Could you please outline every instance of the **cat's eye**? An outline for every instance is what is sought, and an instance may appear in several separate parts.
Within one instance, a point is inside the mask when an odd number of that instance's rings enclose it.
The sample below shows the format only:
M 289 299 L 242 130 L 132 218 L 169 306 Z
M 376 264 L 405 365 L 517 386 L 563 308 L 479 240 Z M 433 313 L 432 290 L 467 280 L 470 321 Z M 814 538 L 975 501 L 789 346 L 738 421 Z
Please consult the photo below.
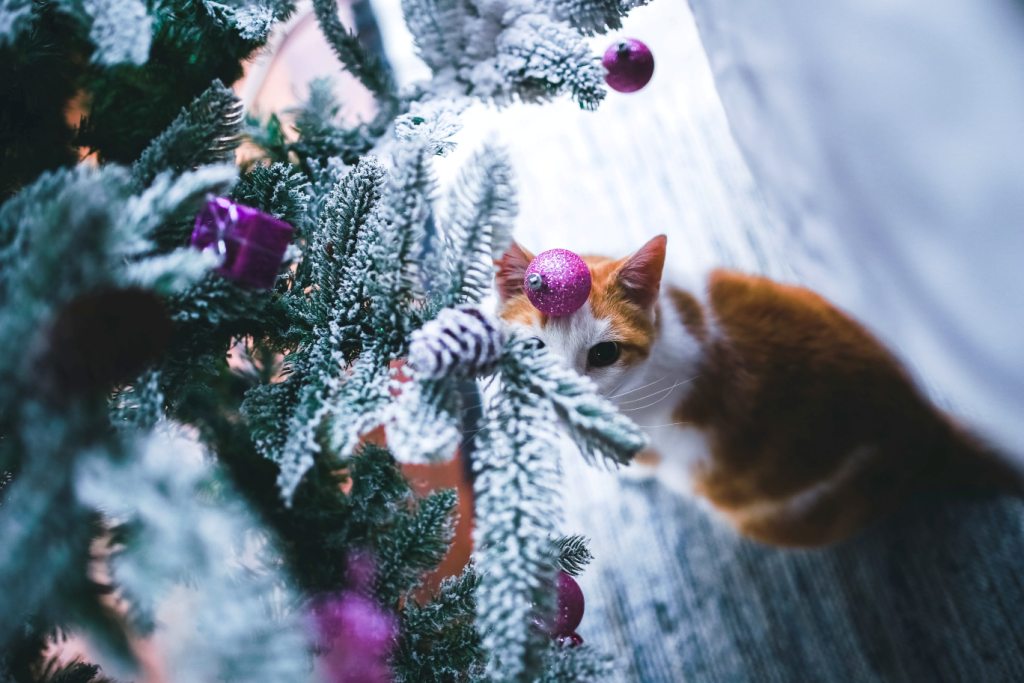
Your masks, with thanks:
M 545 348 L 545 343 L 538 337 L 532 337 L 531 340 L 535 343 L 536 347 L 536 348 L 541 349 Z
M 588 350 L 588 366 L 593 367 L 605 367 L 613 364 L 618 360 L 621 351 L 618 343 L 610 341 L 606 341 L 597 344 Z

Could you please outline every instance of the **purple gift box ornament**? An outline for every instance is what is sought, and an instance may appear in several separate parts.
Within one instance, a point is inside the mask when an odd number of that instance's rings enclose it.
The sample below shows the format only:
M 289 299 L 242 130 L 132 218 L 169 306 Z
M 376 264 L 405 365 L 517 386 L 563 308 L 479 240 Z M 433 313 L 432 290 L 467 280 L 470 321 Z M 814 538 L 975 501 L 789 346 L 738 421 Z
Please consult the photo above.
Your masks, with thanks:
M 224 197 L 211 197 L 197 216 L 190 242 L 192 246 L 202 250 L 215 250 L 221 258 L 217 273 L 246 287 L 257 289 L 270 289 L 276 280 L 286 249 L 292 237 L 293 229 L 288 223 L 256 209 L 236 203 Z

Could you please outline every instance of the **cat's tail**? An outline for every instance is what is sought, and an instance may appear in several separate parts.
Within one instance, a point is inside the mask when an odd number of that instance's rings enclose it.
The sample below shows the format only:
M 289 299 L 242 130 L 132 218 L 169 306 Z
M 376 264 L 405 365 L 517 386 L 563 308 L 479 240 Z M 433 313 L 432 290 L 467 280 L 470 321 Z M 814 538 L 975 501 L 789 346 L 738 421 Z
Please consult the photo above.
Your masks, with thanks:
M 946 418 L 943 437 L 934 452 L 931 470 L 935 492 L 972 497 L 988 497 L 996 495 L 1007 495 L 1024 498 L 1024 462 L 1017 462 L 1009 455 L 1000 451 L 980 437 L 956 423 L 953 419 Z

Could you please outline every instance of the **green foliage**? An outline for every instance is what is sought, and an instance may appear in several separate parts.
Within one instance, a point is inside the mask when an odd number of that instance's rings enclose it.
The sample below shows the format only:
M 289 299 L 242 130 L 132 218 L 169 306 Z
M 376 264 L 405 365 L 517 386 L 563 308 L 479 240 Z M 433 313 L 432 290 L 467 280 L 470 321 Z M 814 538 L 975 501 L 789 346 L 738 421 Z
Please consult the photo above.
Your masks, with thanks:
M 338 124 L 342 108 L 334 91 L 334 83 L 329 79 L 321 78 L 310 81 L 308 97 L 294 112 L 294 126 L 298 136 L 297 140 L 284 146 L 286 150 L 294 153 L 301 161 L 320 160 L 337 157 L 349 164 L 357 163 L 361 156 L 369 152 L 375 141 L 383 135 L 384 130 L 380 121 L 346 127 Z M 275 119 L 271 118 L 268 124 L 270 131 L 275 125 Z
M 374 95 L 382 107 L 389 108 L 394 106 L 396 98 L 392 81 L 389 73 L 381 61 L 364 50 L 359 41 L 358 36 L 344 27 L 337 15 L 337 4 L 332 0 L 313 0 L 313 7 L 319 24 L 328 43 L 346 69 L 360 80 L 363 85 Z M 394 112 L 389 112 L 385 115 L 389 118 Z
M 332 443 L 338 453 L 349 454 L 363 432 L 379 423 L 379 410 L 387 401 L 387 367 L 376 331 L 366 327 L 364 309 L 391 305 L 391 300 L 381 300 L 380 285 L 374 282 L 381 254 L 376 214 L 383 190 L 384 172 L 376 163 L 362 161 L 332 189 L 315 219 L 304 269 L 306 277 L 290 292 L 288 305 L 302 316 L 294 321 L 303 329 L 300 345 L 283 359 L 290 374 L 282 384 L 257 386 L 251 391 L 244 406 L 259 450 L 281 466 L 280 480 L 284 497 L 288 499 L 320 450 L 319 437 L 321 426 L 329 418 L 333 418 Z M 361 358 L 348 373 L 347 364 Z
M 613 404 L 598 393 L 590 379 L 579 375 L 559 362 L 551 355 L 535 348 L 532 340 L 519 339 L 509 342 L 521 363 L 525 379 L 533 391 L 549 398 L 554 411 L 566 426 L 570 435 L 585 457 L 593 462 L 600 461 L 615 467 L 628 463 L 634 455 L 647 445 L 647 438 L 632 421 L 620 413 Z
M 559 93 L 568 91 L 584 110 L 595 110 L 605 95 L 602 67 L 592 54 L 588 45 L 580 40 L 575 32 L 565 26 L 550 22 L 545 16 L 528 14 L 520 18 L 511 37 L 499 44 L 496 65 L 504 79 L 515 84 L 515 95 L 527 102 L 542 102 Z
M 139 633 L 153 629 L 157 604 L 173 596 L 187 597 L 193 627 L 165 644 L 169 673 L 177 680 L 230 680 L 246 682 L 296 680 L 304 675 L 308 667 L 300 614 L 277 612 L 271 596 L 284 605 L 295 600 L 275 572 L 278 558 L 265 547 L 254 555 L 246 540 L 259 531 L 254 518 L 208 464 L 193 441 L 166 430 L 159 430 L 139 444 L 131 458 L 82 457 L 75 472 L 76 495 L 87 507 L 104 510 L 116 523 L 110 530 L 118 545 L 109 560 L 114 580 L 131 607 L 128 617 Z M 237 566 L 244 554 L 245 566 Z
M 537 678 L 538 683 L 590 683 L 609 679 L 614 672 L 615 664 L 613 659 L 596 651 L 587 644 L 575 647 L 561 646 L 556 643 L 549 646 L 546 656 L 546 666 L 542 675 Z
M 573 27 L 585 35 L 602 34 L 610 30 L 618 30 L 622 28 L 622 20 L 629 10 L 647 4 L 647 0 L 561 0 L 553 5 L 557 17 L 566 21 Z
M 82 663 L 21 675 L 41 662 L 43 639 L 57 628 L 83 629 L 123 676 L 133 677 L 129 636 L 159 628 L 173 680 L 301 681 L 309 676 L 309 646 L 301 624 L 310 601 L 351 588 L 346 574 L 355 553 L 369 552 L 377 566 L 370 597 L 402 622 L 391 665 L 397 680 L 591 680 L 606 664 L 586 648 L 556 649 L 530 622 L 552 608 L 556 567 L 578 571 L 590 556 L 581 537 L 557 538 L 558 422 L 564 423 L 587 455 L 619 464 L 642 444 L 642 437 L 583 381 L 522 340 L 504 341 L 497 327 L 473 343 L 476 324 L 444 329 L 469 362 L 399 386 L 391 364 L 407 355 L 411 334 L 442 312 L 481 300 L 489 284 L 491 260 L 509 241 L 517 208 L 510 165 L 501 151 L 489 146 L 468 162 L 439 212 L 433 159 L 452 150 L 464 96 L 499 102 L 544 100 L 565 92 L 590 109 L 603 97 L 600 68 L 572 24 L 584 32 L 614 25 L 616 8 L 597 1 L 547 5 L 407 0 L 403 9 L 435 78 L 399 97 L 387 70 L 339 21 L 333 1 L 314 0 L 316 17 L 335 54 L 378 100 L 375 119 L 348 125 L 328 82 L 316 82 L 294 115 L 295 137 L 275 114 L 245 131 L 265 152 L 238 177 L 230 163 L 243 133 L 241 105 L 229 87 L 276 22 L 292 13 L 292 0 L 60 0 L 50 3 L 0 0 L 0 74 L 7 96 L 0 112 L 0 341 L 0 537 L 6 552 L 0 560 L 0 644 L 22 644 L 0 663 L 0 677 L 100 683 L 95 667 Z M 155 293 L 172 322 L 167 353 L 133 381 L 74 393 L 46 381 L 54 327 L 75 301 L 100 291 L 128 287 Z M 382 422 L 403 461 L 446 458 L 462 437 L 463 412 L 480 408 L 462 397 L 467 378 L 490 372 L 498 364 L 498 387 L 476 446 L 477 563 L 421 604 L 413 594 L 448 549 L 454 528 L 455 492 L 415 496 L 389 451 L 360 441 Z M 186 247 L 196 212 L 208 193 L 225 194 L 290 222 L 297 232 L 277 282 L 270 292 L 248 290 L 210 272 L 217 259 Z M 188 604 L 188 626 L 161 627 L 157 614 L 168 603 Z M 84 116 L 77 128 L 63 119 L 71 97 L 79 95 Z M 103 547 L 110 585 L 95 580 L 96 548 Z M 108 597 L 114 591 L 126 600 L 127 614 L 112 614 Z M 97 164 L 70 166 L 87 153 Z M 388 155 L 387 166 L 365 155 Z
M 232 199 L 245 205 L 258 208 L 287 222 L 296 228 L 301 238 L 306 225 L 305 216 L 311 199 L 308 180 L 304 176 L 289 165 L 282 163 L 273 163 L 268 165 L 255 165 L 240 178 L 232 193 Z
M 490 289 L 493 277 L 493 260 L 503 253 L 511 241 L 512 230 L 517 211 L 513 172 L 506 154 L 499 148 L 488 145 L 475 154 L 462 168 L 457 182 L 453 185 L 448 202 L 449 217 L 446 221 L 443 282 L 447 288 L 438 304 L 448 306 L 479 301 Z
M 477 597 L 477 625 L 489 655 L 488 670 L 508 681 L 531 680 L 545 672 L 557 671 L 565 662 L 543 660 L 544 633 L 530 626 L 534 618 L 544 619 L 553 609 L 556 569 L 564 557 L 570 565 L 585 558 L 580 539 L 571 539 L 551 545 L 557 533 L 560 472 L 554 454 L 560 446 L 557 421 L 563 422 L 584 452 L 612 463 L 627 462 L 646 442 L 639 429 L 593 392 L 588 380 L 559 365 L 533 341 L 513 336 L 507 343 L 501 365 L 501 386 L 489 408 L 474 460 L 476 513 L 475 556 L 481 579 Z
M 585 567 L 593 560 L 593 556 L 587 546 L 588 540 L 580 535 L 561 536 L 555 541 L 558 553 L 558 568 L 574 577 L 580 575 Z
M 218 79 L 213 84 L 182 110 L 163 132 L 150 142 L 132 167 L 132 176 L 137 187 L 148 185 L 158 174 L 169 170 L 178 173 L 194 169 L 205 164 L 227 162 L 232 160 L 235 148 L 239 141 L 243 109 L 241 103 L 231 90 L 224 86 Z
M 69 2 L 64 6 L 72 12 L 81 11 L 91 23 L 89 31 L 90 39 L 96 48 L 91 58 L 96 63 L 110 66 L 123 63 L 141 64 L 146 61 L 150 47 L 152 18 L 148 15 L 145 4 L 137 0 L 81 0 L 80 3 Z
M 476 523 L 474 536 L 475 558 L 482 579 L 477 591 L 477 627 L 489 656 L 488 671 L 491 677 L 509 681 L 529 681 L 543 670 L 542 653 L 547 635 L 532 626 L 533 617 L 549 615 L 554 611 L 555 559 L 550 540 L 556 535 L 559 519 L 558 493 L 559 469 L 554 455 L 557 439 L 553 410 L 543 398 L 532 392 L 525 371 L 511 354 L 502 365 L 502 381 L 497 396 L 487 410 L 484 428 L 474 458 Z
M 390 602 L 389 597 L 398 598 L 419 584 L 423 575 L 437 566 L 446 554 L 454 532 L 454 521 L 452 516 L 457 500 L 454 490 L 444 490 L 429 495 L 420 501 L 415 514 L 399 520 L 377 546 L 378 571 L 376 593 L 386 603 Z
M 470 565 L 460 575 L 445 578 L 433 599 L 425 604 L 409 603 L 401 613 L 400 640 L 392 659 L 392 667 L 396 680 L 401 683 L 444 683 L 451 681 L 482 679 L 485 654 L 474 626 L 476 605 L 475 592 L 479 583 L 479 576 Z

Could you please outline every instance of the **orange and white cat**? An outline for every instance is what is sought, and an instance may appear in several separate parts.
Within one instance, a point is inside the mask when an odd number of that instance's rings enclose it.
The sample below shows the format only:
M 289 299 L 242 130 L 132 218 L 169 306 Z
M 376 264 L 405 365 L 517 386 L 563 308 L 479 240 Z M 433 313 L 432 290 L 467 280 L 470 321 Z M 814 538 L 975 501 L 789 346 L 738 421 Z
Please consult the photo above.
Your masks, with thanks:
M 627 258 L 584 257 L 594 281 L 588 302 L 571 316 L 550 318 L 533 307 L 523 293 L 523 274 L 533 256 L 514 243 L 498 262 L 497 283 L 503 320 L 526 330 L 577 371 L 592 378 L 602 392 L 651 434 L 657 477 L 671 488 L 701 495 L 742 533 L 763 542 L 792 546 L 817 546 L 845 538 L 917 493 L 1018 491 L 1018 474 L 989 453 L 926 399 L 896 358 L 859 323 L 810 290 L 728 270 L 715 270 L 700 293 L 661 286 L 667 239 L 659 235 Z

